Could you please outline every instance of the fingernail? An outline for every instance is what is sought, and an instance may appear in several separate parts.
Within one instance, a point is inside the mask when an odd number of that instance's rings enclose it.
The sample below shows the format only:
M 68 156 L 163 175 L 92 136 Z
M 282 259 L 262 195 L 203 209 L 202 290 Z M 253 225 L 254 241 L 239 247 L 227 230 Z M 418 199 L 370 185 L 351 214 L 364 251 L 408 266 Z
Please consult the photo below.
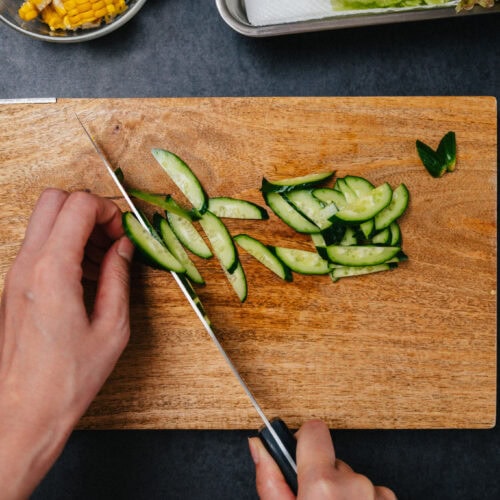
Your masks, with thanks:
M 255 442 L 255 438 L 249 438 L 248 441 L 250 453 L 253 461 L 256 466 L 259 462 L 260 458 L 258 446 Z
M 117 249 L 117 253 L 129 263 L 131 263 L 133 257 L 134 251 L 134 246 L 129 239 L 125 236 L 123 236 L 118 243 Z

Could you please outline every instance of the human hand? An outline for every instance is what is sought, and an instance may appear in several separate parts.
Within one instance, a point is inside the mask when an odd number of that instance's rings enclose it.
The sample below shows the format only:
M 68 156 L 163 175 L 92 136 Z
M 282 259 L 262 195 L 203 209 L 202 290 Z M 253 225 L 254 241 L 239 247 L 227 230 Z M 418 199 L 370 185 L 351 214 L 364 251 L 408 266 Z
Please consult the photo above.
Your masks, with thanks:
M 336 458 L 329 430 L 325 424 L 318 420 L 312 420 L 303 424 L 297 434 L 297 450 L 298 494 L 297 499 L 302 500 L 396 500 L 396 495 L 386 487 L 374 486 L 368 478 L 353 471 L 349 465 Z M 256 477 L 257 491 L 261 500 L 293 500 L 295 496 L 290 489 L 277 465 L 267 451 L 258 437 L 249 439 L 250 451 L 256 467 Z
M 111 201 L 83 192 L 70 194 L 50 188 L 42 194 L 31 216 L 22 246 L 6 278 L 0 312 L 0 489 L 3 499 L 27 497 L 41 480 L 60 453 L 70 433 L 109 375 L 129 339 L 129 266 L 133 253 L 133 246 L 123 234 L 120 209 Z M 84 276 L 98 279 L 93 311 L 89 314 L 85 306 L 82 282 Z

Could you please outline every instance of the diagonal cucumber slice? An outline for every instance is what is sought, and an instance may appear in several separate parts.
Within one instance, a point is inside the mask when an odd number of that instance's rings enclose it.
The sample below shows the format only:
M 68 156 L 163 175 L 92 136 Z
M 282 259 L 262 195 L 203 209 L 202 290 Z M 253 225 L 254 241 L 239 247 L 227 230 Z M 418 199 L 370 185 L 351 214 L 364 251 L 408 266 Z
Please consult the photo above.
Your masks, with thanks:
M 242 248 L 262 264 L 284 280 L 288 281 L 292 281 L 292 275 L 289 268 L 279 259 L 276 256 L 266 245 L 254 238 L 245 234 L 239 234 L 234 237 L 234 241 Z
M 198 212 L 202 214 L 207 210 L 208 204 L 208 198 L 199 180 L 185 162 L 175 154 L 163 149 L 155 148 L 152 151 L 153 156 Z
M 178 261 L 161 241 L 155 237 L 142 226 L 132 212 L 125 212 L 122 216 L 122 223 L 126 235 L 138 249 L 146 258 L 148 262 L 162 269 L 179 273 L 184 273 L 186 268 Z

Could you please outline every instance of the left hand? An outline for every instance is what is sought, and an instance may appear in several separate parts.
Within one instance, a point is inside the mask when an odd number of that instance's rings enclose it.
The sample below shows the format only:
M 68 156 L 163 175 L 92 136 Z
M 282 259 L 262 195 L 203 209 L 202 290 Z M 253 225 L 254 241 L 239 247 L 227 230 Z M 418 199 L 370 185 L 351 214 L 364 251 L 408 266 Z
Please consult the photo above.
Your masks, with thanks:
M 59 455 L 70 433 L 109 375 L 129 339 L 129 267 L 134 247 L 123 234 L 120 209 L 111 201 L 83 192 L 70 194 L 51 188 L 42 194 L 31 217 L 21 249 L 5 281 L 0 314 L 0 489 L 3 498 L 25 498 L 30 494 Z M 84 275 L 98 279 L 94 307 L 89 316 L 84 302 L 82 280 Z

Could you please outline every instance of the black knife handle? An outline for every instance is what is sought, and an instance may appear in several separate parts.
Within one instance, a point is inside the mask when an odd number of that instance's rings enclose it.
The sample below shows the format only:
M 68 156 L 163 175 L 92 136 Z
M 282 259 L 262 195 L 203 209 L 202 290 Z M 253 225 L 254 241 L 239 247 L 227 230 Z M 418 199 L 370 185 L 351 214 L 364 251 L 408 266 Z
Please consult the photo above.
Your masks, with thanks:
M 297 475 L 270 432 L 264 425 L 259 431 L 259 436 L 264 445 L 279 467 L 287 483 L 295 495 L 297 495 L 298 488 Z M 282 442 L 284 446 L 295 462 L 296 460 L 296 439 L 292 433 L 281 419 L 275 418 L 270 421 L 272 427 Z

